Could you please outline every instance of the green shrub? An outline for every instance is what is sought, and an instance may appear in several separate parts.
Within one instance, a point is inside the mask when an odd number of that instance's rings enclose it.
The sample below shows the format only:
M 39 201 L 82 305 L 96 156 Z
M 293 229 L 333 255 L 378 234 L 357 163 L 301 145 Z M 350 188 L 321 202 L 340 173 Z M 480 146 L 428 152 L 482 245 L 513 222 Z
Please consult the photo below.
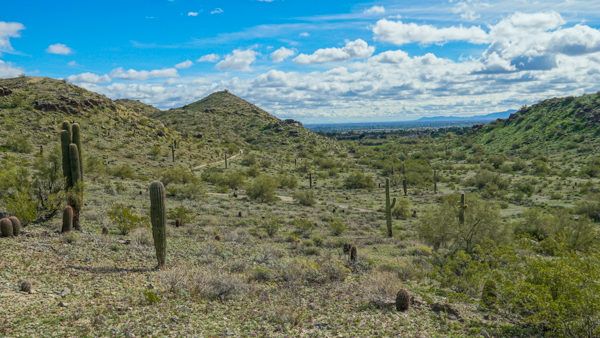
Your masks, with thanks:
M 299 190 L 295 192 L 293 196 L 296 201 L 301 205 L 308 206 L 312 206 L 316 203 L 315 199 L 314 194 L 312 191 L 308 190 Z
M 297 187 L 298 183 L 297 179 L 294 175 L 288 174 L 282 174 L 278 176 L 279 188 L 284 188 L 293 189 Z
M 8 150 L 19 153 L 25 153 L 27 154 L 33 152 L 33 147 L 30 142 L 28 138 L 24 135 L 17 133 L 7 138 L 5 146 Z
M 122 204 L 114 204 L 108 211 L 108 216 L 111 221 L 117 228 L 122 235 L 126 235 L 132 230 L 137 228 L 146 226 L 146 218 L 136 213 L 129 207 Z
M 391 211 L 392 215 L 397 219 L 406 219 L 411 216 L 410 215 L 412 205 L 409 199 L 401 197 L 402 198 L 398 198 L 394 207 Z
M 341 219 L 337 219 L 337 218 L 330 221 L 329 225 L 332 235 L 337 236 L 338 236 L 345 232 L 347 228 L 347 226 Z
M 181 166 L 176 166 L 162 171 L 161 181 L 166 188 L 171 183 L 178 184 L 194 184 L 198 183 L 198 179 L 194 173 L 188 168 Z
M 353 172 L 345 179 L 344 184 L 345 188 L 350 189 L 372 189 L 374 186 L 374 181 L 372 177 L 361 172 Z
M 276 200 L 275 190 L 278 185 L 277 181 L 273 177 L 266 175 L 260 175 L 246 188 L 246 192 L 249 198 L 265 203 L 272 202 Z
M 112 166 L 108 168 L 108 172 L 111 176 L 123 179 L 133 179 L 137 176 L 132 167 L 127 164 L 119 164 L 121 165 Z
M 177 206 L 168 210 L 167 214 L 167 218 L 174 221 L 177 220 L 179 221 L 181 226 L 186 225 L 194 221 L 195 217 L 195 213 L 190 209 L 184 206 Z

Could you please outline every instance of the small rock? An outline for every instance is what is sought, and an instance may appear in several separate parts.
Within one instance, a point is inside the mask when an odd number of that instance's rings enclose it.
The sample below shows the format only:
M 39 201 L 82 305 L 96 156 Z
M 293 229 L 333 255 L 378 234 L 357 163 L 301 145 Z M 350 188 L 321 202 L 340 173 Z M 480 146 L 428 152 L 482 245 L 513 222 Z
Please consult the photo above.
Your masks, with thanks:
M 58 306 L 61 307 L 68 307 L 68 304 L 67 303 L 60 301 L 62 302 L 59 302 Z

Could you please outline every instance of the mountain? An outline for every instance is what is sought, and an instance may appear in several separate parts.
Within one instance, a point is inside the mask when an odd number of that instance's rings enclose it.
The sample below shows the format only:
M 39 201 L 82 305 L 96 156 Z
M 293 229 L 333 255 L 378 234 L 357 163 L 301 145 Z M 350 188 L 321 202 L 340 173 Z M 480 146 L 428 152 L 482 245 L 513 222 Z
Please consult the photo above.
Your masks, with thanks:
M 446 116 L 424 117 L 420 118 L 414 121 L 423 122 L 462 122 L 460 121 L 469 122 L 488 122 L 493 121 L 499 119 L 504 119 L 509 117 L 513 113 L 517 111 L 512 109 L 501 112 L 497 112 L 483 115 L 465 116 L 467 117 L 455 116 Z
M 281 150 L 288 151 L 293 149 L 302 150 L 306 148 L 315 146 L 325 149 L 329 147 L 338 147 L 336 143 L 304 128 L 301 123 L 293 120 L 281 120 L 253 104 L 234 95 L 227 91 L 221 91 L 212 94 L 198 101 L 182 107 L 165 111 L 160 111 L 150 116 L 156 119 L 162 121 L 165 125 L 185 135 L 199 139 L 210 144 L 224 146 L 247 147 L 266 151 Z
M 482 127 L 475 134 L 475 140 L 487 148 L 503 151 L 510 150 L 536 150 L 541 151 L 561 149 L 585 149 L 598 151 L 600 144 L 600 92 L 576 97 L 552 98 L 528 107 L 524 107 L 504 120 L 498 120 Z

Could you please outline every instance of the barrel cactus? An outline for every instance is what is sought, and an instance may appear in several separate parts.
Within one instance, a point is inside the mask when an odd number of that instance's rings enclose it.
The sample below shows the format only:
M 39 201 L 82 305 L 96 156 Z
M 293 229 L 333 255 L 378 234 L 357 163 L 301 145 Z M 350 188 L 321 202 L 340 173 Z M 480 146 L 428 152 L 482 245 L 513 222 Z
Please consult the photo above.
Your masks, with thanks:
M 10 216 L 8 219 L 11 221 L 13 230 L 13 234 L 14 236 L 18 236 L 20 234 L 22 227 L 22 225 L 20 221 L 17 217 L 13 216 Z
M 2 237 L 12 237 L 13 235 L 13 225 L 10 219 L 8 218 L 2 218 L 0 221 L 0 232 Z
M 151 216 L 152 230 L 155 248 L 158 264 L 158 268 L 164 267 L 166 263 L 166 214 L 165 191 L 164 185 L 160 182 L 156 181 L 151 183 L 149 188 L 151 205 Z
M 407 290 L 403 289 L 402 289 L 397 293 L 396 297 L 395 306 L 396 306 L 396 310 L 399 311 L 403 312 L 408 310 L 410 306 L 411 297 Z
M 64 233 L 71 231 L 73 227 L 73 217 L 74 212 L 72 207 L 67 205 L 64 209 L 63 212 L 63 220 L 62 225 L 61 232 Z

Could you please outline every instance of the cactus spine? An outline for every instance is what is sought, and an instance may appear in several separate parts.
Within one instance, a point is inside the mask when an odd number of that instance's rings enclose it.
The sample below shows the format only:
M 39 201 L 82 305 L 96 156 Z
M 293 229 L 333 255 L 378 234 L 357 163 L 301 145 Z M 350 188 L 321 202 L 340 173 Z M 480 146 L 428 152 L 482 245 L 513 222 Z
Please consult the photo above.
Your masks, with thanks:
M 63 220 L 62 225 L 61 232 L 64 233 L 71 231 L 73 227 L 73 220 L 74 214 L 73 209 L 72 207 L 67 205 L 64 209 L 63 212 Z
M 391 212 L 394 207 L 396 203 L 396 198 L 393 198 L 393 200 L 390 204 L 390 198 L 389 179 L 386 178 L 385 193 L 385 213 L 386 219 L 387 233 L 388 237 L 393 237 L 392 228 L 392 212 Z
M 151 216 L 152 230 L 155 248 L 158 264 L 158 268 L 164 267 L 166 262 L 166 216 L 165 193 L 165 188 L 161 182 L 156 181 L 151 183 L 149 188 L 150 192 L 151 208 Z
M 462 225 L 464 225 L 465 221 L 465 210 L 467 207 L 467 205 L 465 199 L 465 194 L 463 193 L 462 192 L 460 202 L 458 220 L 459 218 L 459 223 Z
M 81 208 L 83 204 L 83 169 L 81 143 L 81 133 L 79 124 L 75 123 L 71 124 L 66 121 L 62 123 L 61 139 L 62 161 L 63 174 L 65 178 L 68 201 L 68 205 L 72 207 L 73 211 L 73 227 L 78 230 L 81 230 L 79 219 Z

